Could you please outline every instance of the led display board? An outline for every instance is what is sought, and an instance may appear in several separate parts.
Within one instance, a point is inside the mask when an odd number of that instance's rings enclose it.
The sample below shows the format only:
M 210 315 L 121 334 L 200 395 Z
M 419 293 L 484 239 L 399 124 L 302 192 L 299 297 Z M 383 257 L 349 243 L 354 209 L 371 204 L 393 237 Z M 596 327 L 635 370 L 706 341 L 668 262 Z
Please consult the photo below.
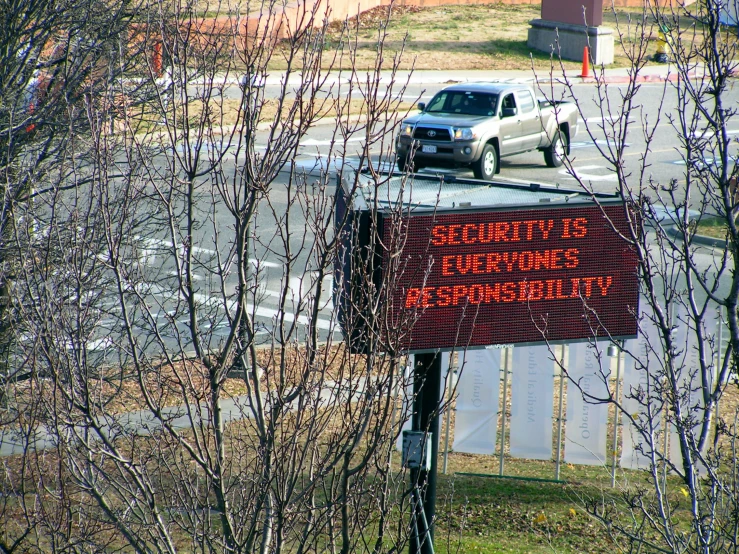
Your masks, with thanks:
M 578 202 L 555 207 L 511 209 L 488 211 L 462 211 L 408 216 L 400 220 L 405 237 L 400 270 L 396 273 L 391 312 L 396 322 L 410 315 L 417 318 L 404 346 L 414 351 L 528 342 L 575 340 L 601 336 L 623 337 L 636 335 L 637 327 L 634 315 L 638 300 L 637 257 L 616 230 L 626 233 L 627 223 L 623 203 L 611 203 L 598 206 L 592 203 Z M 382 231 L 387 244 L 397 229 L 387 220 Z

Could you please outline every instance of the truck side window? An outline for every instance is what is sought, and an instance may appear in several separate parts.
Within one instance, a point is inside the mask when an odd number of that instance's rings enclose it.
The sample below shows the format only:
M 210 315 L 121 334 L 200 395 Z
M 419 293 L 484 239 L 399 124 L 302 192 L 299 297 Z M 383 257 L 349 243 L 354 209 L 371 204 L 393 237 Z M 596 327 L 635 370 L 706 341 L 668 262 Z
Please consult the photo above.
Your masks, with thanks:
M 513 94 L 509 94 L 504 97 L 502 104 L 502 108 L 515 108 L 516 106 L 515 100 Z
M 518 93 L 519 97 L 520 110 L 523 113 L 529 112 L 533 110 L 535 106 L 533 98 L 530 91 L 522 91 Z

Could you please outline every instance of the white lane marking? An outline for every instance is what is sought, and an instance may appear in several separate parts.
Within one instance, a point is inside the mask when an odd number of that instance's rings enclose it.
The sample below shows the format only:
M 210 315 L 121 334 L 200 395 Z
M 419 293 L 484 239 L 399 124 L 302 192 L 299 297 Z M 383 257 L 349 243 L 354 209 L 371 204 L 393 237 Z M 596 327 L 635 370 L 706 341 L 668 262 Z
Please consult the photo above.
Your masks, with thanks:
M 298 323 L 306 325 L 310 323 L 310 318 L 302 315 L 297 316 L 292 313 L 277 309 L 268 308 L 263 306 L 255 306 L 251 304 L 247 304 L 247 310 L 258 316 L 266 318 L 272 321 L 283 318 L 287 321 L 297 321 Z M 219 308 L 223 306 L 223 302 L 221 298 L 213 297 L 203 294 L 194 294 L 194 300 L 204 306 L 209 306 Z M 335 329 L 335 323 L 331 320 L 317 318 L 316 325 L 319 329 L 330 330 Z M 234 309 L 237 304 L 231 300 L 228 304 L 228 309 Z
M 271 268 L 279 268 L 283 267 L 283 264 L 258 259 L 250 258 L 249 260 L 250 264 L 256 268 L 262 267 Z
M 721 162 L 712 157 L 705 157 L 700 160 L 695 159 L 690 163 L 693 163 L 697 169 L 716 166 Z M 676 165 L 686 165 L 686 160 L 682 159 L 678 159 L 668 163 Z M 729 156 L 728 158 L 729 162 L 737 162 L 737 156 Z
M 135 238 L 150 247 L 142 250 L 141 258 L 146 258 L 152 261 L 156 260 L 155 247 L 173 248 L 173 242 L 161 239 L 143 238 L 137 235 Z M 253 267 L 282 268 L 282 264 L 254 258 L 248 260 Z M 217 254 L 216 250 L 194 246 L 192 249 L 193 253 L 198 253 L 213 256 Z M 182 251 L 183 247 L 179 244 L 179 250 Z
M 261 306 L 257 307 L 255 311 L 252 305 L 247 305 L 247 309 L 254 310 L 255 315 L 263 317 L 272 320 L 278 319 L 283 316 L 286 321 L 296 321 L 301 324 L 306 325 L 310 323 L 310 319 L 305 316 L 299 316 L 296 318 L 295 314 L 272 309 Z M 316 325 L 319 329 L 326 330 L 331 330 L 335 329 L 335 324 L 333 321 L 320 318 L 317 318 Z
M 321 287 L 321 302 L 319 308 L 322 312 L 324 310 L 333 311 L 334 307 L 333 300 L 333 275 L 325 275 Z M 300 300 L 310 300 L 312 299 L 303 297 L 306 282 L 299 278 L 295 277 L 290 279 L 288 297 L 292 299 L 294 303 Z M 267 289 L 265 283 L 265 288 L 261 288 L 259 292 L 264 295 L 280 299 L 283 297 L 283 291 L 278 291 Z M 315 285 L 315 282 L 311 281 L 310 286 L 312 290 Z
M 621 114 L 606 114 L 608 115 L 587 117 L 580 121 L 586 123 L 612 123 L 620 120 L 624 116 Z
M 568 169 L 559 170 L 559 175 L 568 180 L 576 180 L 578 179 L 586 181 L 607 182 L 613 182 L 618 180 L 618 175 L 612 172 L 602 175 L 591 173 L 586 173 L 589 171 L 602 169 L 603 170 L 608 170 L 605 167 L 596 165 L 587 165 L 589 166 L 573 167 L 572 169 L 577 177 L 573 177 Z
M 594 169 L 599 169 L 603 167 L 604 166 L 594 165 L 585 165 L 587 166 L 582 166 L 575 168 L 577 172 L 582 171 L 586 171 Z M 562 174 L 562 170 L 560 170 L 560 174 Z
M 108 337 L 99 339 L 86 341 L 84 345 L 87 351 L 91 351 L 104 350 L 110 348 L 114 345 L 112 338 Z M 66 350 L 72 350 L 76 348 L 76 346 L 70 342 L 66 342 Z
M 167 240 L 150 238 L 144 238 L 137 235 L 135 239 L 140 241 L 144 244 L 153 248 L 159 247 L 172 248 L 174 246 L 172 242 Z M 212 255 L 216 254 L 215 250 L 194 246 L 191 251 L 195 253 L 200 253 Z M 183 250 L 183 245 L 178 245 L 179 250 Z
M 691 134 L 691 138 L 698 139 L 703 138 L 707 136 L 710 137 L 716 137 L 716 134 L 713 129 L 703 129 Z M 739 134 L 739 130 L 727 130 L 727 135 L 734 135 Z
M 570 146 L 571 149 L 576 149 L 589 148 L 597 146 L 609 147 L 609 141 L 606 139 L 597 139 L 594 141 L 576 141 L 571 143 Z M 625 143 L 624 147 L 629 147 L 631 143 Z
M 302 290 L 303 282 L 302 278 L 296 277 L 291 277 L 289 280 L 289 294 L 292 298 L 293 302 L 298 302 L 303 298 L 303 294 Z
M 359 142 L 366 139 L 364 137 L 351 137 L 347 139 L 338 138 L 335 140 L 320 140 L 310 139 L 300 142 L 300 146 L 306 147 L 307 146 L 328 146 L 332 144 L 339 145 L 343 144 L 347 142 Z
M 205 278 L 196 274 L 192 274 L 192 277 L 193 281 L 201 281 Z M 168 274 L 171 276 L 177 277 L 179 276 L 178 272 L 174 271 L 170 271 Z

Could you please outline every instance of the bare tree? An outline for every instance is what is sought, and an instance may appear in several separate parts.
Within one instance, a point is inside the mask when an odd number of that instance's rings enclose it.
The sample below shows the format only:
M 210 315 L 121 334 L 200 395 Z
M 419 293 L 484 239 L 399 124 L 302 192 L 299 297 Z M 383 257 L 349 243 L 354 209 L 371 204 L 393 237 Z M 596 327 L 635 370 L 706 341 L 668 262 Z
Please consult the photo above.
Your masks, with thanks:
M 131 47 L 126 58 L 122 57 L 131 23 L 138 15 L 138 2 L 104 3 L 59 2 L 52 0 L 8 2 L 2 6 L 3 22 L 0 32 L 0 223 L 0 424 L 2 437 L 14 435 L 19 442 L 30 441 L 29 431 L 41 417 L 34 384 L 46 378 L 36 360 L 25 358 L 19 343 L 34 343 L 42 338 L 32 336 L 34 324 L 23 319 L 26 286 L 18 280 L 28 269 L 29 255 L 48 274 L 55 272 L 59 258 L 65 257 L 57 249 L 40 255 L 39 244 L 53 242 L 53 236 L 36 215 L 36 206 L 42 212 L 59 190 L 73 189 L 89 178 L 78 173 L 92 158 L 80 139 L 102 123 L 94 117 L 104 117 L 112 111 L 119 79 L 140 62 L 139 47 Z M 31 476 L 38 472 L 48 475 L 58 474 L 58 465 L 40 456 L 2 464 L 0 517 L 5 523 L 0 538 L 0 552 L 23 551 L 39 532 L 39 519 L 45 518 L 53 532 L 48 540 L 57 547 L 62 543 L 63 528 L 70 523 L 67 501 L 61 501 L 52 507 L 34 502 L 45 488 Z M 47 494 L 55 494 L 58 490 L 51 480 Z M 62 293 L 49 288 L 45 294 Z
M 605 161 L 617 177 L 617 185 L 630 225 L 623 237 L 637 255 L 641 295 L 640 306 L 632 308 L 639 325 L 640 340 L 627 342 L 621 360 L 634 369 L 635 381 L 626 382 L 621 396 L 611 387 L 610 396 L 600 399 L 573 384 L 569 385 L 590 402 L 612 404 L 622 423 L 623 447 L 628 439 L 648 478 L 645 483 L 622 482 L 620 498 L 606 493 L 601 498 L 585 500 L 589 510 L 627 551 L 694 552 L 736 552 L 739 523 L 736 468 L 737 412 L 726 400 L 736 394 L 735 369 L 739 353 L 737 245 L 736 145 L 729 128 L 737 113 L 731 78 L 736 69 L 736 30 L 720 23 L 735 3 L 710 0 L 671 7 L 649 1 L 642 13 L 619 22 L 617 33 L 631 63 L 628 84 L 620 87 L 608 86 L 604 71 L 596 72 L 596 98 L 602 110 L 602 123 L 588 125 L 587 131 Z M 658 113 L 648 113 L 641 102 L 641 79 L 654 38 L 660 30 L 665 33 L 671 60 L 671 78 L 663 84 Z M 654 181 L 649 170 L 663 127 L 669 127 L 685 168 L 682 177 L 667 183 Z M 723 241 L 713 248 L 696 235 L 700 225 L 710 222 L 723 230 Z M 614 377 L 602 343 L 594 343 L 603 382 L 608 385 Z M 635 159 L 629 136 L 642 134 L 646 141 L 636 164 L 626 162 Z M 584 189 L 593 192 L 593 184 L 580 178 L 568 160 L 570 173 Z M 597 326 L 598 314 L 585 307 Z M 666 109 L 673 101 L 677 107 L 673 112 Z M 613 338 L 612 346 L 625 346 Z M 569 84 L 569 95 L 578 100 Z
M 342 238 L 361 232 L 354 221 L 336 207 L 335 180 L 343 178 L 350 196 L 357 188 L 356 168 L 365 168 L 379 191 L 389 178 L 378 171 L 389 153 L 405 83 L 396 81 L 397 57 L 386 61 L 383 46 L 385 24 L 378 29 L 377 65 L 362 72 L 345 44 L 357 39 L 348 23 L 336 50 L 326 46 L 329 15 L 317 4 L 281 20 L 275 3 L 227 7 L 210 3 L 206 20 L 201 5 L 158 5 L 140 13 L 135 30 L 151 34 L 160 46 L 164 69 L 144 56 L 138 75 L 124 74 L 116 90 L 123 109 L 91 100 L 85 104 L 86 130 L 76 134 L 54 175 L 38 180 L 36 202 L 21 205 L 13 222 L 12 252 L 20 260 L 14 280 L 17 341 L 10 361 L 32 377 L 12 388 L 25 419 L 5 432 L 20 435 L 19 455 L 6 464 L 4 483 L 13 514 L 29 523 L 0 534 L 5 549 L 93 551 L 117 548 L 159 552 L 398 551 L 408 539 L 407 522 L 392 515 L 405 512 L 409 498 L 403 476 L 390 468 L 399 423 L 393 416 L 401 372 L 402 336 L 413 322 L 392 320 L 385 310 L 402 262 L 388 255 L 402 247 L 400 234 L 385 243 L 375 209 L 369 227 L 372 247 L 359 255 L 347 250 Z M 362 317 L 364 339 L 361 355 L 343 338 L 332 305 L 331 282 L 341 290 L 344 261 L 359 276 L 348 301 Z M 301 143 L 317 125 L 332 123 L 328 150 L 307 157 Z M 385 255 L 396 265 L 381 282 L 374 278 L 374 265 Z M 244 25 L 244 14 L 264 13 L 257 25 Z M 400 207 L 384 216 L 400 218 Z

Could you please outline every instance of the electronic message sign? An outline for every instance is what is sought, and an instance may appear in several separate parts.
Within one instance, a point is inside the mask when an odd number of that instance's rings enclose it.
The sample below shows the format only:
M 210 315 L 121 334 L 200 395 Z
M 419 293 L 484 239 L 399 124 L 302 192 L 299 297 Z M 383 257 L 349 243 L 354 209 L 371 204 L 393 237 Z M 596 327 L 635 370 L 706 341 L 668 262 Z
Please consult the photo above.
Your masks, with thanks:
M 396 321 L 410 314 L 417 317 L 405 346 L 411 351 L 530 342 L 585 339 L 600 336 L 622 337 L 636 335 L 637 327 L 634 315 L 638 303 L 637 256 L 613 228 L 625 233 L 627 224 L 623 205 L 618 203 L 602 205 L 575 203 L 560 207 L 532 208 L 501 211 L 441 213 L 405 217 L 401 222 L 406 239 L 402 253 L 403 266 L 396 276 L 391 311 Z M 387 222 L 383 231 L 386 244 L 396 230 Z

